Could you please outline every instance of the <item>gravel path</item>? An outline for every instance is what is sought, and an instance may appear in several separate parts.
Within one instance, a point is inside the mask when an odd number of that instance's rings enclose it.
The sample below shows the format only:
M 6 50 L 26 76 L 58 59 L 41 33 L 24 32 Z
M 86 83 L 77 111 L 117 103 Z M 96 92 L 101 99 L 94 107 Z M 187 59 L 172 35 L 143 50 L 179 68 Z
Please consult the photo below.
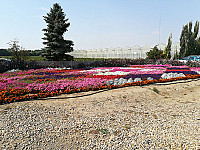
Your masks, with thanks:
M 55 98 L 40 100 L 21 102 L 3 105 L 0 105 L 0 149 L 50 149 L 103 149 L 107 150 L 116 149 L 191 149 L 197 150 L 200 149 L 200 81 L 195 81 L 188 83 L 182 83 L 170 85 L 153 85 L 141 87 L 129 87 L 115 90 L 73 94 L 69 95 L 62 95 Z M 154 93 L 153 88 L 157 88 L 161 93 Z

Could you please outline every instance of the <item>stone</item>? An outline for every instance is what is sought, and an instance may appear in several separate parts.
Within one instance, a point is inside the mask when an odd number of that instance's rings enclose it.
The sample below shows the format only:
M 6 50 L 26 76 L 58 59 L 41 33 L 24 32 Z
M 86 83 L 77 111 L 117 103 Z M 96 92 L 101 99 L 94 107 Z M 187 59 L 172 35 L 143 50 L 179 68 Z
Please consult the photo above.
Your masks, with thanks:
M 141 83 L 142 79 L 140 78 L 136 78 L 135 77 L 134 82 L 136 82 L 140 81 Z
M 162 74 L 161 78 L 163 79 L 167 79 L 179 77 L 184 77 L 186 76 L 182 73 L 175 73 L 169 72 L 171 73 L 166 73 Z
M 107 81 L 106 82 L 107 87 L 109 85 L 113 85 L 114 82 L 112 78 L 111 80 Z
M 117 78 L 115 79 L 114 80 L 114 85 L 118 85 L 119 79 Z
M 150 81 L 154 79 L 152 77 L 148 77 L 147 80 L 151 80 Z
M 124 78 L 123 83 L 127 83 L 127 81 L 129 80 L 125 79 Z
M 118 82 L 118 85 L 122 85 L 124 83 L 124 79 L 122 78 L 120 78 Z
M 132 77 L 131 79 L 130 77 L 127 82 L 128 83 L 132 83 L 133 81 Z

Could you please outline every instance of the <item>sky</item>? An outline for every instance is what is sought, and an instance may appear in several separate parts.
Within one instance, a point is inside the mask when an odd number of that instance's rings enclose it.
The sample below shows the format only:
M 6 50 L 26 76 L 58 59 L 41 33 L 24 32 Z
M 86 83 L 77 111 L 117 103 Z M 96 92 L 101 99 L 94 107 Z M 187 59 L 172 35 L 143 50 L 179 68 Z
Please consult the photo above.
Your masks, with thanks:
M 179 42 L 180 35 L 183 26 L 192 21 L 194 25 L 197 20 L 200 21 L 200 0 L 124 0 L 2 0 L 0 6 L 0 48 L 9 48 L 8 42 L 17 38 L 20 42 L 19 45 L 28 50 L 32 50 L 44 48 L 42 37 L 44 37 L 44 32 L 41 30 L 47 27 L 47 25 L 43 18 L 50 10 L 54 3 L 59 3 L 70 22 L 70 26 L 64 36 L 65 39 L 74 41 L 74 49 L 86 49 L 113 48 L 129 46 L 131 47 L 136 45 L 141 46 L 149 45 L 153 47 L 155 45 L 159 43 L 167 44 L 168 38 L 172 32 L 172 42 Z

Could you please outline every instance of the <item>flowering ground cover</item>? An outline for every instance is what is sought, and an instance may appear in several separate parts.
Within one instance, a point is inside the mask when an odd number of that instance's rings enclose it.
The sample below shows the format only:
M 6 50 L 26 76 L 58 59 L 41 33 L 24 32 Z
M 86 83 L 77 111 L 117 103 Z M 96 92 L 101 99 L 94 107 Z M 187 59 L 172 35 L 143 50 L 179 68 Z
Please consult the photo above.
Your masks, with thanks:
M 107 89 L 122 87 L 126 86 L 141 85 L 151 84 L 159 82 L 164 82 L 192 78 L 200 78 L 200 68 L 190 68 L 187 66 L 181 66 L 159 65 L 133 65 L 135 66 L 123 67 L 108 67 L 81 69 L 74 70 L 60 69 L 39 69 L 35 70 L 21 71 L 9 73 L 5 73 L 1 74 L 0 79 L 0 104 L 33 99 L 41 98 L 58 95 L 65 93 L 70 94 L 68 93 L 87 91 L 92 90 Z M 168 74 L 172 75 L 174 76 L 166 76 Z

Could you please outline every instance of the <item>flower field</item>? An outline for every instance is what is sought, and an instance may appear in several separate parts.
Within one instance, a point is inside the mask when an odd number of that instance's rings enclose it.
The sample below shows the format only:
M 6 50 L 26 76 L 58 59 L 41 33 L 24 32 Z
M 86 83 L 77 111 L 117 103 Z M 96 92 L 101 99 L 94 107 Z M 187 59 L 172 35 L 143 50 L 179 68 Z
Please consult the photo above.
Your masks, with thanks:
M 76 92 L 90 91 L 93 90 L 118 88 L 127 86 L 131 86 L 151 84 L 161 82 L 165 82 L 177 80 L 183 80 L 200 77 L 200 67 L 189 68 L 188 66 L 181 66 L 159 65 L 131 65 L 128 67 L 108 67 L 81 69 L 74 70 L 60 69 L 39 69 L 35 70 L 21 71 L 9 73 L 8 72 L 1 74 L 0 79 L 0 104 L 9 103 L 19 101 L 48 97 L 63 94 L 68 94 Z

